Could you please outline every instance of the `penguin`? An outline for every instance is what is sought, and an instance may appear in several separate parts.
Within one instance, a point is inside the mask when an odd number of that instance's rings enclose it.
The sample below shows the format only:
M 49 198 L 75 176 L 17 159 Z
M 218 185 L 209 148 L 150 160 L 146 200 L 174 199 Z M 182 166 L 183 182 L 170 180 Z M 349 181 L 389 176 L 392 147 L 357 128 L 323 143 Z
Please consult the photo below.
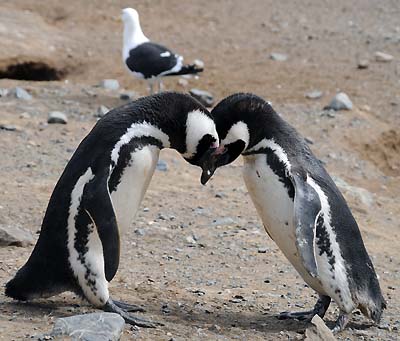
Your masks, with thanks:
M 122 19 L 124 24 L 122 58 L 125 65 L 129 71 L 134 77 L 147 80 L 149 87 L 150 94 L 152 94 L 154 82 L 158 82 L 158 88 L 160 93 L 162 87 L 161 78 L 166 76 L 170 76 L 196 74 L 203 71 L 203 68 L 199 67 L 195 64 L 183 65 L 183 57 L 173 52 L 167 48 L 159 44 L 152 42 L 146 37 L 141 29 L 138 12 L 132 8 L 126 8 L 122 10 Z
M 141 307 L 113 300 L 110 296 L 108 284 L 114 277 L 118 269 L 120 257 L 120 234 L 130 227 L 156 167 L 160 150 L 164 148 L 172 148 L 178 151 L 190 164 L 200 166 L 208 159 L 211 152 L 215 152 L 219 146 L 219 140 L 214 122 L 206 109 L 189 95 L 171 92 L 141 98 L 124 106 L 113 109 L 97 122 L 88 135 L 84 138 L 67 164 L 52 193 L 42 224 L 39 238 L 27 262 L 6 285 L 5 294 L 17 300 L 28 301 L 37 298 L 45 298 L 67 291 L 72 291 L 84 297 L 93 305 L 106 311 L 118 313 L 130 324 L 145 327 L 154 327 L 158 324 L 129 314 L 128 311 L 144 311 Z
M 239 93 L 228 97 L 220 102 L 211 112 L 217 127 L 217 131 L 221 140 L 220 147 L 226 152 L 211 154 L 201 177 L 202 184 L 206 183 L 217 168 L 235 160 L 240 155 L 244 156 L 243 178 L 251 198 L 268 234 L 308 285 L 319 294 L 319 298 L 312 310 L 304 312 L 284 312 L 279 315 L 280 319 L 293 318 L 310 321 L 315 314 L 323 318 L 332 300 L 336 302 L 341 311 L 333 329 L 334 333 L 343 330 L 348 322 L 350 313 L 355 309 L 360 309 L 365 316 L 378 323 L 386 306 L 373 265 L 365 247 L 357 224 L 343 196 L 321 163 L 314 155 L 302 136 L 278 114 L 274 110 L 270 103 L 252 94 Z

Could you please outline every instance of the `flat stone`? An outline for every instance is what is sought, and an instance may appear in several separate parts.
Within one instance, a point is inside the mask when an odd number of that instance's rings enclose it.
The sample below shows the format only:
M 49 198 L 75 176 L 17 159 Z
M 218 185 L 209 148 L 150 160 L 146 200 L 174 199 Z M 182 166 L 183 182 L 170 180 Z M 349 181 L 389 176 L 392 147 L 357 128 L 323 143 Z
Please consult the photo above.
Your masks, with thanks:
M 336 339 L 333 334 L 331 330 L 327 327 L 322 319 L 317 315 L 315 315 L 311 321 L 312 325 L 311 327 L 307 328 L 305 332 L 305 336 L 304 340 L 307 341 L 336 341 Z
M 336 94 L 328 106 L 323 109 L 332 109 L 337 111 L 340 110 L 350 110 L 354 107 L 350 99 L 346 93 L 341 92 L 337 94 Z
M 57 319 L 50 335 L 52 337 L 69 336 L 72 340 L 93 341 L 115 341 L 119 340 L 123 331 L 125 324 L 124 320 L 120 315 L 113 313 L 104 312 L 100 313 L 94 313 L 79 315 Z
M 0 88 L 0 97 L 5 97 L 9 94 L 9 90 L 5 88 Z
M 235 223 L 235 220 L 233 218 L 229 217 L 221 217 L 223 218 L 218 218 L 213 220 L 212 225 L 216 226 L 231 225 Z
M 16 131 L 17 129 L 17 127 L 13 125 L 5 124 L 1 124 L 0 122 L 0 128 L 1 130 L 12 131 Z
M 104 79 L 99 85 L 105 89 L 112 90 L 118 90 L 120 86 L 118 80 L 112 79 Z
M 258 253 L 266 253 L 268 250 L 269 249 L 265 247 L 261 247 L 259 248 L 258 249 Z
M 203 105 L 207 107 L 209 107 L 213 106 L 214 102 L 214 98 L 212 94 L 206 91 L 194 88 L 189 91 L 190 95 L 196 99 Z
M 96 112 L 94 116 L 97 117 L 101 118 L 102 117 L 108 113 L 109 111 L 109 110 L 106 106 L 102 105 L 96 110 Z
M 64 113 L 57 111 L 53 111 L 49 113 L 47 123 L 52 124 L 67 124 L 68 120 L 66 115 Z
M 271 53 L 270 55 L 270 59 L 271 59 L 275 61 L 285 61 L 289 58 L 288 57 L 286 54 L 280 53 Z
M 17 88 L 14 88 L 13 92 L 16 98 L 26 100 L 31 100 L 32 98 L 32 97 L 27 91 L 20 87 L 15 87 Z
M 305 97 L 309 99 L 318 99 L 322 97 L 323 96 L 323 92 L 319 90 L 313 90 L 315 91 L 311 91 L 305 94 Z
M 166 161 L 159 159 L 157 163 L 156 168 L 158 171 L 162 171 L 164 172 L 168 171 L 168 166 L 166 162 Z
M 378 62 L 390 62 L 395 58 L 392 55 L 382 52 L 379 51 L 375 53 L 375 60 Z
M 0 246 L 4 247 L 5 246 L 11 246 L 26 247 L 35 244 L 35 240 L 31 232 L 20 227 L 16 226 L 4 225 L 0 225 Z

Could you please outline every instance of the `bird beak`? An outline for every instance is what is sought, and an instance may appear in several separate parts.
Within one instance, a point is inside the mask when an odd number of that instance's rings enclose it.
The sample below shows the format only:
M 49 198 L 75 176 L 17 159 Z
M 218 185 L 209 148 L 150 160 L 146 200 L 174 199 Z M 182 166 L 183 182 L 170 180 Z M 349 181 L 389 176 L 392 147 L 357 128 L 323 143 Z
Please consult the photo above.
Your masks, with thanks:
M 211 148 L 205 153 L 200 161 L 200 165 L 203 171 L 202 170 L 201 181 L 202 185 L 205 185 L 208 181 L 213 175 L 215 171 L 218 167 L 218 162 L 222 155 L 224 155 L 227 151 L 227 150 L 224 146 L 220 146 L 216 148 Z

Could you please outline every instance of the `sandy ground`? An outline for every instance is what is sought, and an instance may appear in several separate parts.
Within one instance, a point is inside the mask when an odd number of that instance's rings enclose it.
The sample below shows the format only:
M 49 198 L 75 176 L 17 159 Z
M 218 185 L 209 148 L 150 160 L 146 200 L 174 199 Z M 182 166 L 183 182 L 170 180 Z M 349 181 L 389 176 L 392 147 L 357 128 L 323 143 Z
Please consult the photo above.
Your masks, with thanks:
M 9 96 L 0 98 L 0 123 L 14 125 L 17 131 L 0 130 L 0 223 L 19 225 L 36 233 L 39 229 L 51 192 L 65 165 L 79 143 L 97 120 L 93 115 L 100 104 L 111 108 L 124 103 L 118 96 L 125 90 L 110 91 L 95 86 L 103 79 L 114 78 L 126 89 L 146 94 L 145 84 L 130 77 L 121 64 L 121 35 L 120 8 L 134 5 L 141 15 L 144 34 L 184 55 L 187 62 L 197 58 L 204 60 L 206 69 L 199 80 L 190 79 L 187 87 L 179 86 L 177 78 L 166 80 L 166 89 L 184 91 L 196 87 L 211 91 L 218 100 L 236 91 L 250 91 L 272 101 L 275 108 L 304 135 L 312 141 L 311 147 L 332 175 L 351 186 L 344 193 L 360 226 L 364 240 L 380 277 L 381 286 L 388 303 L 384 316 L 385 329 L 378 329 L 356 312 L 347 330 L 339 335 L 340 339 L 397 340 L 400 326 L 399 310 L 400 268 L 399 248 L 400 188 L 399 178 L 400 156 L 400 28 L 399 24 L 400 4 L 397 0 L 315 1 L 177 1 L 82 1 L 70 0 L 66 5 L 54 0 L 46 1 L 23 0 L 0 3 L 0 69 L 11 63 L 42 60 L 64 74 L 63 81 L 35 82 L 0 79 L 0 88 L 24 87 L 34 98 L 28 102 Z M 174 151 L 166 150 L 160 155 L 168 164 L 168 172 L 157 171 L 131 230 L 122 239 L 122 264 L 110 287 L 113 297 L 146 306 L 145 317 L 164 322 L 165 326 L 157 329 L 125 328 L 123 339 L 158 340 L 247 340 L 302 339 L 306 324 L 294 321 L 279 321 L 276 317 L 280 311 L 306 309 L 314 304 L 316 296 L 304 283 L 264 232 L 241 178 L 241 160 L 219 170 L 206 188 L 199 184 L 200 170 L 188 164 Z M 31 304 L 18 304 L 5 297 L 0 290 L 0 340 L 21 340 L 51 330 L 54 319 L 95 310 L 69 293 Z M 26 260 L 32 248 L 0 247 L 0 283 L 4 284 Z M 327 115 L 321 110 L 338 90 L 347 92 L 353 102 L 354 110 Z M 53 110 L 64 111 L 70 119 L 67 125 L 46 125 L 47 113 Z M 379 63 L 374 60 L 375 51 L 390 53 L 395 57 L 391 63 Z M 323 91 L 323 98 L 316 100 L 305 99 L 304 93 L 315 89 Z M 283 63 L 268 58 L 272 52 L 286 53 L 289 59 Z M 332 305 L 325 319 L 331 327 L 337 315 L 337 307 Z M 369 60 L 369 69 L 357 70 L 357 61 L 365 58 Z

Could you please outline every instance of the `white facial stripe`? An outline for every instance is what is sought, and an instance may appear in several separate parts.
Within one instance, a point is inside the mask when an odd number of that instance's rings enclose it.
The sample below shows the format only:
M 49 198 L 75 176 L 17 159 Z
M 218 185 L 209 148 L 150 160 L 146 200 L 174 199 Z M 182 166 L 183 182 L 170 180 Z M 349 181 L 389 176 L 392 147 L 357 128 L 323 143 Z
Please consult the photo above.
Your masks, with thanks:
M 108 288 L 108 284 L 105 278 L 104 267 L 103 249 L 96 228 L 93 223 L 88 227 L 90 231 L 88 237 L 88 241 L 87 245 L 88 249 L 83 258 L 79 258 L 80 256 L 75 248 L 75 240 L 77 231 L 75 225 L 75 221 L 78 214 L 82 196 L 85 185 L 95 177 L 90 166 L 83 175 L 77 181 L 71 193 L 71 200 L 68 219 L 67 223 L 68 241 L 67 245 L 69 254 L 69 260 L 72 270 L 78 281 L 86 297 L 94 304 L 98 306 L 104 305 L 109 296 Z M 88 279 L 95 282 L 94 287 L 88 285 Z M 88 278 L 86 279 L 88 267 L 91 271 Z
M 186 152 L 182 155 L 186 158 L 190 158 L 194 156 L 196 152 L 198 144 L 204 135 L 208 134 L 212 136 L 216 139 L 218 148 L 219 144 L 219 140 L 214 121 L 208 116 L 200 110 L 195 110 L 188 113 L 186 124 Z
M 247 147 L 250 139 L 249 132 L 247 124 L 242 121 L 239 121 L 232 125 L 232 126 L 229 130 L 226 137 L 225 138 L 221 143 L 222 145 L 226 145 L 234 142 L 240 139 L 244 141 L 245 142 L 245 146 L 244 151 Z
M 122 135 L 120 139 L 114 147 L 111 153 L 111 158 L 114 163 L 117 164 L 119 156 L 119 152 L 122 146 L 129 143 L 134 137 L 150 136 L 155 138 L 160 141 L 161 141 L 163 148 L 170 148 L 170 143 L 168 135 L 163 132 L 158 128 L 146 122 L 141 123 L 133 123 L 130 128 L 127 129 L 126 134 Z
M 327 197 L 319 185 L 307 174 L 307 182 L 318 194 L 321 204 L 321 213 L 323 214 L 324 222 L 324 226 L 328 235 L 333 255 L 335 259 L 334 270 L 335 282 L 338 284 L 332 288 L 324 288 L 333 298 L 338 294 L 334 292 L 335 289 L 340 288 L 342 300 L 342 303 L 346 308 L 348 312 L 354 309 L 353 302 L 349 287 L 347 276 L 347 271 L 344 265 L 344 260 L 341 254 L 339 245 L 336 239 L 336 234 L 331 224 L 331 214 L 329 202 Z M 325 276 L 328 280 L 332 278 L 331 270 L 331 266 L 325 252 L 322 256 L 318 257 L 317 256 L 319 276 Z M 316 250 L 316 254 L 320 253 Z M 334 291 L 331 293 L 328 290 Z
M 287 171 L 290 172 L 291 168 L 291 164 L 290 163 L 287 155 L 283 148 L 279 145 L 272 139 L 267 139 L 265 138 L 251 148 L 246 151 L 247 152 L 254 152 L 263 148 L 269 148 L 273 150 L 274 154 L 278 157 L 280 161 L 284 163 Z

